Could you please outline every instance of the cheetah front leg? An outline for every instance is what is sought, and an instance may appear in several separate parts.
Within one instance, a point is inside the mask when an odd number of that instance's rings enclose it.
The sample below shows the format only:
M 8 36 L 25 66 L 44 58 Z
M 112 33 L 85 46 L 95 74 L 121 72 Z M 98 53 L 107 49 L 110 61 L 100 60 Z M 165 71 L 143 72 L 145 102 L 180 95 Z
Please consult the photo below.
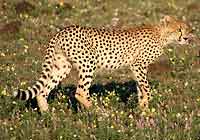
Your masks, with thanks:
M 143 110 L 149 109 L 148 108 L 148 106 L 151 95 L 150 91 L 150 87 L 149 83 L 147 79 L 147 71 L 146 67 L 142 67 L 141 65 L 135 65 L 131 68 L 135 76 L 136 80 L 138 84 L 137 87 L 138 93 L 138 97 L 139 107 Z

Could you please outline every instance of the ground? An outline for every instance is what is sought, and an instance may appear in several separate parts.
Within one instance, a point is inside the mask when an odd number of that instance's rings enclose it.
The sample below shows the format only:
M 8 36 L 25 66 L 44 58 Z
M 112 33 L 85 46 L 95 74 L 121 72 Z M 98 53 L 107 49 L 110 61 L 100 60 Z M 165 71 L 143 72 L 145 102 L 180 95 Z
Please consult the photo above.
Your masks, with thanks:
M 80 107 L 74 102 L 72 94 L 75 89 L 76 77 L 76 71 L 73 71 L 52 94 L 49 100 L 50 108 L 50 112 L 41 115 L 34 107 L 34 103 L 27 103 L 13 99 L 9 96 L 13 90 L 19 87 L 24 88 L 32 84 L 37 79 L 39 75 L 45 47 L 52 35 L 67 25 L 75 24 L 98 27 L 122 28 L 145 24 L 155 24 L 163 15 L 174 15 L 179 18 L 187 21 L 192 26 L 195 33 L 199 36 L 200 22 L 200 4 L 199 0 L 155 0 L 148 1 L 126 0 L 88 0 L 84 1 L 74 0 L 70 0 L 60 5 L 58 1 L 48 0 L 43 0 L 37 1 L 31 0 L 26 2 L 18 0 L 1 0 L 0 5 L 0 93 L 0 139 L 4 140 L 9 139 L 13 140 L 18 139 L 22 140 L 33 139 L 53 139 L 79 139 L 83 140 L 87 139 L 102 140 L 108 139 L 113 140 L 121 139 L 126 140 L 144 140 L 148 139 L 153 140 L 200 140 L 200 57 L 199 46 L 194 44 L 189 46 L 180 46 L 173 44 L 167 49 L 165 54 L 160 60 L 150 67 L 149 78 L 153 94 L 153 99 L 150 104 L 150 112 L 142 112 L 136 108 L 135 93 L 135 81 L 131 80 L 129 74 L 131 72 L 125 69 L 114 73 L 98 74 L 91 89 L 93 100 L 96 105 L 105 108 L 103 111 L 96 107 L 89 112 L 85 110 L 80 110 Z

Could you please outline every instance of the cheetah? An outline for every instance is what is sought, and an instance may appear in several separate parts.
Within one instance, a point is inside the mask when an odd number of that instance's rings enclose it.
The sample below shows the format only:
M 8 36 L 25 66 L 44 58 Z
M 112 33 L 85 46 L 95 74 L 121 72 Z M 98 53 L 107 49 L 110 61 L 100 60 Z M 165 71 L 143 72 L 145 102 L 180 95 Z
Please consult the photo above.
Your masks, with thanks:
M 190 27 L 184 22 L 170 16 L 165 16 L 158 24 L 152 25 L 146 25 L 128 29 L 109 29 L 101 28 L 83 27 L 76 25 L 69 26 L 57 33 L 50 41 L 46 50 L 45 60 L 42 66 L 42 72 L 40 77 L 33 86 L 30 87 L 26 90 L 18 90 L 13 93 L 14 96 L 22 100 L 28 100 L 36 97 L 40 111 L 47 111 L 48 109 L 47 98 L 51 90 L 57 86 L 61 80 L 65 78 L 70 72 L 73 67 L 78 70 L 78 74 L 79 78 L 77 87 L 75 97 L 84 107 L 88 109 L 93 105 L 89 95 L 89 88 L 93 79 L 94 75 L 97 70 L 113 70 L 125 67 L 129 67 L 133 74 L 133 77 L 137 82 L 139 108 L 143 109 L 147 109 L 151 98 L 150 86 L 147 77 L 148 66 L 156 60 L 164 53 L 164 49 L 171 43 L 185 44 L 189 44 L 192 36 Z

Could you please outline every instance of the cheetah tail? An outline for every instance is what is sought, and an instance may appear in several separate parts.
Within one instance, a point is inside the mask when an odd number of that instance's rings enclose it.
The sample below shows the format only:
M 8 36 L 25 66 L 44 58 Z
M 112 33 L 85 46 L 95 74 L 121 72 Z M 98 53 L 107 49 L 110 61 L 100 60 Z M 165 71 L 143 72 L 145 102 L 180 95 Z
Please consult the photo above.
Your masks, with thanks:
M 55 51 L 56 39 L 54 38 L 52 39 L 51 39 L 48 45 L 46 52 L 45 61 L 42 66 L 42 73 L 39 79 L 33 86 L 29 87 L 28 88 L 27 90 L 23 90 L 19 89 L 19 90 L 13 92 L 13 96 L 16 98 L 23 100 L 28 100 L 33 98 L 41 94 L 43 90 L 47 84 L 52 71 L 51 70 L 53 66 L 54 57 L 55 55 Z
M 36 84 L 31 87 L 27 87 L 29 88 L 27 90 L 23 90 L 19 89 L 18 90 L 13 92 L 13 96 L 16 98 L 23 100 L 28 100 L 33 98 L 40 94 L 41 89 L 44 88 L 44 82 L 42 81 L 37 81 Z

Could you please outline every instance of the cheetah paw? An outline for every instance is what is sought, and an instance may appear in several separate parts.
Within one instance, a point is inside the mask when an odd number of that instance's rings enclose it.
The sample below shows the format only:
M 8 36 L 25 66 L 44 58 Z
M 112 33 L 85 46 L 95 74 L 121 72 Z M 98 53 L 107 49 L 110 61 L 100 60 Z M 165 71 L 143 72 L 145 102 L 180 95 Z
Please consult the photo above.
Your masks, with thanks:
M 36 96 L 37 101 L 38 105 L 39 108 L 41 112 L 47 112 L 48 110 L 48 104 L 46 99 L 42 96 Z
M 77 94 L 76 93 L 75 98 L 82 104 L 83 104 L 86 109 L 88 109 L 92 106 L 92 102 L 84 97 Z

